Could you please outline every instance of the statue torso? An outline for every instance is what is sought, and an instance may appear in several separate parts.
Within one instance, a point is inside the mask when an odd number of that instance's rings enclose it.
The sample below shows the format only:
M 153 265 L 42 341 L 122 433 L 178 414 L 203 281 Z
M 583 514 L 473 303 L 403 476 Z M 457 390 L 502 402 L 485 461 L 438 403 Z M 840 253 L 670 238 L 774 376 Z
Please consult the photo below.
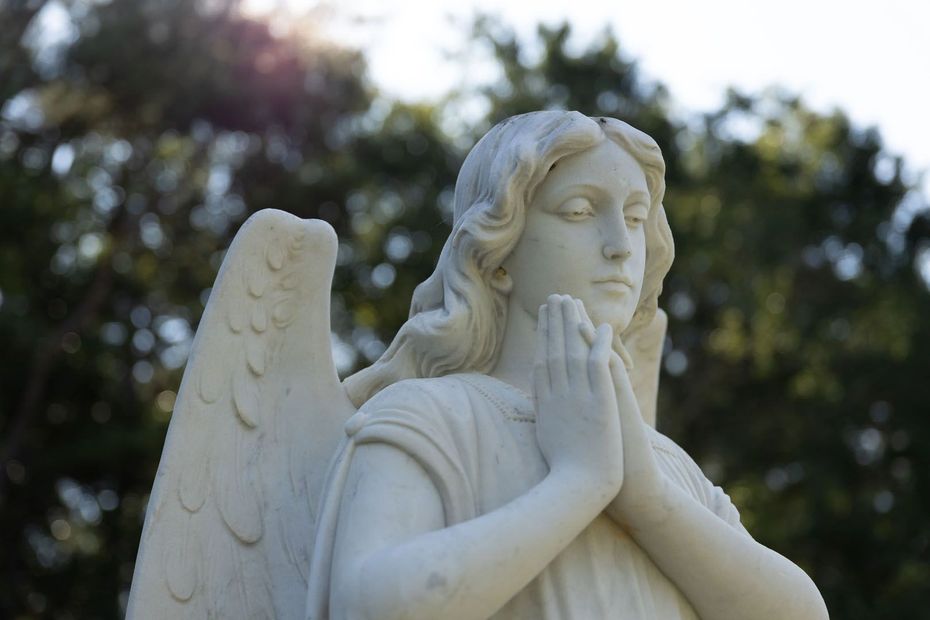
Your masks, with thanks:
M 546 476 L 549 470 L 536 443 L 534 406 L 529 396 L 496 379 L 480 374 L 459 374 L 437 379 L 403 381 L 377 395 L 359 411 L 354 442 L 386 442 L 412 456 L 425 468 L 441 496 L 448 526 L 487 513 L 526 493 Z M 606 515 L 601 515 L 540 574 L 497 613 L 493 618 L 615 618 L 670 620 L 698 618 L 689 603 L 630 537 Z M 667 438 L 653 430 L 653 445 L 660 465 L 668 477 L 717 514 L 729 507 L 728 498 L 708 481 L 684 451 Z

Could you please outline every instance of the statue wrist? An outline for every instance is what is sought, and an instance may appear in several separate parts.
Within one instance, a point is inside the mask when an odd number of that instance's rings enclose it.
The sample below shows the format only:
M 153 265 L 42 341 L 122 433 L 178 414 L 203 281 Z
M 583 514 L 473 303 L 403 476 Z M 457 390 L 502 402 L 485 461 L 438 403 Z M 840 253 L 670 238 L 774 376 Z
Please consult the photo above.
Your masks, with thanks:
M 606 513 L 619 525 L 630 532 L 649 530 L 663 526 L 674 509 L 676 499 L 674 490 L 666 477 L 660 474 L 656 483 L 648 486 L 648 490 L 644 492 L 638 492 L 635 497 L 624 496 L 623 491 L 608 505 Z

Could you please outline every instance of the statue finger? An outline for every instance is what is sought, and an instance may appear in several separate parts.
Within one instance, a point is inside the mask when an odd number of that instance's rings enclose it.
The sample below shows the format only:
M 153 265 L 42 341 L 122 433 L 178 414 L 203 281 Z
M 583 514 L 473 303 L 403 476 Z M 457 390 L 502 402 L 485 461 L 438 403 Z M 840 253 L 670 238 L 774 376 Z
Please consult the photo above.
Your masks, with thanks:
M 579 329 L 585 341 L 589 346 L 593 346 L 596 335 L 596 329 L 587 313 L 583 302 L 579 299 L 575 299 L 575 301 L 580 319 L 580 324 Z
M 550 381 L 548 373 L 547 353 L 548 333 L 548 308 L 545 304 L 539 307 L 537 329 L 537 343 L 533 370 L 534 388 L 537 400 L 548 397 L 550 393 Z
M 583 337 L 579 328 L 580 318 L 575 300 L 569 296 L 565 296 L 562 303 L 563 319 L 563 329 L 566 345 L 566 367 L 569 380 L 573 382 L 578 381 L 588 384 L 587 367 L 587 359 L 589 348 Z
M 591 384 L 592 391 L 601 395 L 608 394 L 610 398 L 617 398 L 614 394 L 614 386 L 610 368 L 612 330 L 609 325 L 603 324 L 597 330 L 588 358 L 588 374 Z
M 564 325 L 561 296 L 552 294 L 548 299 L 548 326 L 547 361 L 551 388 L 554 393 L 564 393 L 568 386 L 568 375 L 566 366 L 565 343 Z

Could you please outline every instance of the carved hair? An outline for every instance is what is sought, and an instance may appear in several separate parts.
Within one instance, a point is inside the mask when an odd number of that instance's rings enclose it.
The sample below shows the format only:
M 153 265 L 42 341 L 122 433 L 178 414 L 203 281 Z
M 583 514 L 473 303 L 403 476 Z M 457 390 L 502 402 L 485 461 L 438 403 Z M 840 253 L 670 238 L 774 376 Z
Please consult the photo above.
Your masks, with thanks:
M 645 173 L 651 202 L 645 230 L 646 257 L 644 281 L 639 304 L 623 338 L 653 321 L 663 280 L 673 260 L 673 241 L 663 206 L 665 164 L 658 146 L 648 135 L 619 120 L 602 117 L 590 118 L 577 112 L 541 111 L 511 117 L 494 126 L 470 151 L 460 171 L 455 188 L 453 228 L 432 275 L 415 289 L 408 319 L 383 355 L 370 367 L 348 378 L 345 383 L 350 399 L 359 406 L 386 386 L 407 378 L 437 377 L 456 372 L 489 372 L 495 363 L 506 324 L 507 291 L 496 286 L 495 272 L 513 250 L 524 230 L 526 210 L 541 182 L 560 159 L 590 149 L 606 139 L 614 141 L 638 162 Z

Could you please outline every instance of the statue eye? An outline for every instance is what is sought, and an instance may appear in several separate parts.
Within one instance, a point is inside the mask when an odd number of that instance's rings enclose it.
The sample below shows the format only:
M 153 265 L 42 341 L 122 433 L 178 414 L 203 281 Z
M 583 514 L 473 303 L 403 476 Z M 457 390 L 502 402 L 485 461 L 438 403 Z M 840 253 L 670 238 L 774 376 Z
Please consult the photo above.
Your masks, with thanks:
M 644 205 L 635 204 L 627 207 L 624 211 L 624 216 L 627 226 L 631 228 L 637 228 L 643 225 L 646 220 L 648 210 Z
M 591 203 L 588 199 L 581 197 L 573 197 L 561 205 L 558 212 L 563 218 L 575 221 L 582 220 L 595 215 L 594 209 Z

